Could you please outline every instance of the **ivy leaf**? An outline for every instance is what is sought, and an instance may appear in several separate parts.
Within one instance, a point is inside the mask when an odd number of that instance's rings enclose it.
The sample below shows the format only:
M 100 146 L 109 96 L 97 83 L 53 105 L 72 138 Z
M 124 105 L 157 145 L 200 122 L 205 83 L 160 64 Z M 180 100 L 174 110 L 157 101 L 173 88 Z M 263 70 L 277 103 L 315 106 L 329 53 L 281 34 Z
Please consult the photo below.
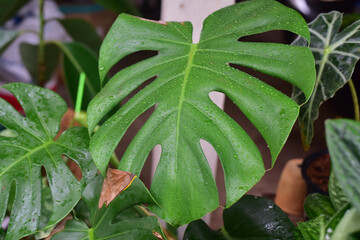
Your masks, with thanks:
M 84 189 L 83 198 L 91 213 L 90 215 L 91 229 L 81 220 L 71 220 L 67 222 L 64 230 L 54 235 L 50 240 L 75 239 L 86 239 L 90 240 L 105 239 L 138 239 L 140 240 L 157 239 L 156 234 L 157 233 L 164 237 L 161 228 L 157 219 L 155 216 L 135 217 L 128 218 L 115 221 L 114 220 L 117 215 L 121 214 L 131 207 L 138 204 L 147 203 L 154 204 L 155 202 L 144 185 L 139 179 L 135 177 L 131 185 L 114 199 L 108 207 L 98 208 L 101 188 L 104 179 L 99 175 Z
M 313 21 L 309 24 L 310 36 L 311 34 L 310 48 L 313 53 L 315 60 L 317 75 L 314 90 L 308 102 L 301 107 L 300 111 L 299 120 L 304 148 L 308 150 L 314 134 L 313 125 L 318 116 L 320 105 L 325 101 L 334 96 L 335 93 L 346 84 L 351 77 L 356 63 L 360 56 L 360 30 L 360 20 L 354 23 L 339 33 L 338 32 L 342 22 L 342 14 L 338 12 L 334 11 L 326 14 L 321 14 Z M 305 96 L 296 86 L 293 90 L 292 97 L 296 102 L 301 103 L 305 101 Z M 291 44 L 297 46 L 308 46 L 307 42 L 300 38 L 298 38 Z
M 218 207 L 218 192 L 210 169 L 200 145 L 200 139 L 206 140 L 214 147 L 220 158 L 224 170 L 227 200 L 226 206 L 229 207 L 251 188 L 264 174 L 264 166 L 260 152 L 252 140 L 238 124 L 214 104 L 209 97 L 209 93 L 214 91 L 223 92 L 232 100 L 259 131 L 269 145 L 273 164 L 287 138 L 298 115 L 299 106 L 288 97 L 255 77 L 230 67 L 230 63 L 242 65 L 285 80 L 297 86 L 310 96 L 315 78 L 313 56 L 308 48 L 290 46 L 282 44 L 239 42 L 240 37 L 273 30 L 289 30 L 308 39 L 309 33 L 305 22 L 297 12 L 271 0 L 254 0 L 233 5 L 213 13 L 205 20 L 199 44 L 192 43 L 192 23 L 156 22 L 122 14 L 116 20 L 105 39 L 100 51 L 99 68 L 102 81 L 111 67 L 121 59 L 132 53 L 143 50 L 151 50 L 158 51 L 158 55 L 137 63 L 118 72 L 92 101 L 88 109 L 89 132 L 91 132 L 104 116 L 134 90 L 147 80 L 157 76 L 155 80 L 133 97 L 99 128 L 90 141 L 90 149 L 95 162 L 102 174 L 105 174 L 110 157 L 130 124 L 146 110 L 157 104 L 157 108 L 129 145 L 120 163 L 119 169 L 139 175 L 148 154 L 155 145 L 160 144 L 162 149 L 161 158 L 151 185 L 151 192 L 161 207 L 152 206 L 151 210 L 175 227 L 199 218 Z
M 232 207 L 225 209 L 223 213 L 224 227 L 219 231 L 214 231 L 207 226 L 202 220 L 198 220 L 189 224 L 184 235 L 184 240 L 189 240 L 196 239 L 200 240 L 217 239 L 221 240 L 240 239 L 261 239 L 265 240 L 278 239 L 293 239 L 295 228 L 291 221 L 283 211 L 271 201 L 265 198 L 249 195 L 245 195 L 236 203 Z
M 343 192 L 352 205 L 360 211 L 360 191 L 359 187 L 360 181 L 360 123 L 353 120 L 338 119 L 340 120 L 330 120 L 326 121 L 326 138 L 332 163 L 332 167 L 339 185 L 341 186 Z
M 0 55 L 4 52 L 9 45 L 20 35 L 20 33 L 16 31 L 3 29 L 0 29 Z
M 86 21 L 81 19 L 58 19 L 58 22 L 62 25 L 66 32 L 70 35 L 73 40 L 82 43 L 93 50 L 96 53 L 98 53 L 102 41 L 101 39 L 92 25 Z
M 48 228 L 54 225 L 68 214 L 80 199 L 83 186 L 96 174 L 96 169 L 92 162 L 88 147 L 89 138 L 85 128 L 72 128 L 63 133 L 56 141 L 54 139 L 59 130 L 60 121 L 67 108 L 66 104 L 59 95 L 50 90 L 23 83 L 4 84 L 4 88 L 13 93 L 24 109 L 26 117 L 21 115 L 8 103 L 0 98 L 0 123 L 17 135 L 9 137 L 0 136 L 0 223 L 4 217 L 7 208 L 10 192 L 15 192 L 9 224 L 6 240 L 19 239 L 38 230 L 41 223 L 42 182 L 41 167 L 45 169 L 52 196 L 52 215 L 44 228 Z M 63 160 L 62 155 L 66 156 L 74 160 L 82 168 L 83 178 L 78 182 Z

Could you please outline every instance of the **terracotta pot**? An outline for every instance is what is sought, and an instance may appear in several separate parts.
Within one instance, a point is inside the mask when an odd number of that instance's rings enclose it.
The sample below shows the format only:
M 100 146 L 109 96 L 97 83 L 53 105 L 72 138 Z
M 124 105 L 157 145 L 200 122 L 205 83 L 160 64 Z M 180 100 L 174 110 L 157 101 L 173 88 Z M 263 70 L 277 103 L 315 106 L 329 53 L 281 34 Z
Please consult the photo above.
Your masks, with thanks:
M 279 181 L 275 198 L 275 202 L 285 213 L 296 216 L 303 216 L 303 206 L 305 199 L 307 195 L 306 183 L 303 178 L 301 174 L 301 166 L 303 162 L 303 159 L 294 159 L 289 161 L 288 161 L 283 170 Z

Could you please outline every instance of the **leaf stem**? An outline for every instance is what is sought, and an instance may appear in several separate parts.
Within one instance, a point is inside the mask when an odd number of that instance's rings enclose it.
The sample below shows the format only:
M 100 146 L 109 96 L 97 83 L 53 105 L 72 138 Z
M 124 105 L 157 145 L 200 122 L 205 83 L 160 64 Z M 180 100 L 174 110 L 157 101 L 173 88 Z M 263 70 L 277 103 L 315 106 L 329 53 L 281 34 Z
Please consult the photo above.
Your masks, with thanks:
M 221 232 L 222 232 L 226 240 L 232 240 L 232 237 L 229 235 L 224 226 L 221 227 Z
M 116 152 L 114 152 L 111 157 L 110 159 L 110 163 L 116 168 L 118 168 L 118 167 L 120 163 L 120 161 L 115 153 Z
M 39 34 L 39 38 L 38 57 L 38 85 L 42 87 L 45 85 L 45 52 L 44 33 L 44 0 L 39 0 L 39 22 L 40 24 L 39 29 L 40 27 Z
M 92 228 L 88 230 L 89 238 L 89 240 L 94 240 L 95 239 L 94 236 L 94 229 Z
M 360 122 L 360 115 L 358 99 L 355 87 L 353 83 L 352 79 L 351 79 L 348 81 L 352 97 L 354 106 L 354 112 L 355 120 L 359 122 Z
M 143 207 L 139 205 L 135 205 L 134 207 L 133 205 L 133 209 L 143 217 L 147 217 L 152 215 Z
M 75 119 L 78 116 L 81 111 L 82 100 L 83 98 L 84 88 L 86 76 L 84 72 L 81 72 L 79 78 L 78 89 L 76 102 L 75 109 Z

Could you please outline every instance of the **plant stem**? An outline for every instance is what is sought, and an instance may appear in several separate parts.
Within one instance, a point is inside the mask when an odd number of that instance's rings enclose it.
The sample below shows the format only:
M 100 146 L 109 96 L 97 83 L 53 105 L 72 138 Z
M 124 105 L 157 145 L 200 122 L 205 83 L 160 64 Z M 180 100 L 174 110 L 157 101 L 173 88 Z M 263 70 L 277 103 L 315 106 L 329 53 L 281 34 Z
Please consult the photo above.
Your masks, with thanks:
M 42 87 L 45 85 L 45 53 L 44 34 L 44 1 L 46 0 L 39 0 L 39 25 L 40 23 L 39 29 L 40 27 L 39 34 L 39 38 L 38 57 L 38 85 Z
M 229 235 L 224 226 L 221 227 L 221 232 L 222 232 L 226 240 L 232 240 L 232 237 Z
M 142 216 L 140 217 L 147 217 L 152 215 L 143 207 L 138 205 L 134 205 L 136 206 L 133 206 L 133 209 L 138 213 Z
M 110 159 L 110 163 L 116 168 L 118 168 L 120 161 L 115 153 L 116 152 L 114 152 L 111 157 Z
M 351 78 L 348 83 L 349 83 L 349 85 L 351 92 L 352 97 L 354 106 L 354 112 L 355 120 L 359 122 L 360 122 L 360 115 L 358 99 L 355 87 Z

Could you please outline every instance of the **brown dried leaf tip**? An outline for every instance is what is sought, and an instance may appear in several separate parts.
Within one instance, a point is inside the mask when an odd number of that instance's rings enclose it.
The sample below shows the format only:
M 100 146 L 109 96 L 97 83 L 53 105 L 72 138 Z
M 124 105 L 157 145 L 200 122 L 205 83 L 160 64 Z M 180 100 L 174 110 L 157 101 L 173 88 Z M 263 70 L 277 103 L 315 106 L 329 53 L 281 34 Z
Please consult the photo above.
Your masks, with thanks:
M 157 231 L 152 231 L 152 234 L 159 240 L 164 240 L 160 233 L 156 232 Z
M 106 206 L 108 206 L 115 198 L 115 197 L 131 185 L 131 184 L 136 177 L 135 175 L 129 172 L 127 172 L 115 169 L 108 168 L 106 178 L 104 179 L 98 206 L 100 209 L 106 202 Z

